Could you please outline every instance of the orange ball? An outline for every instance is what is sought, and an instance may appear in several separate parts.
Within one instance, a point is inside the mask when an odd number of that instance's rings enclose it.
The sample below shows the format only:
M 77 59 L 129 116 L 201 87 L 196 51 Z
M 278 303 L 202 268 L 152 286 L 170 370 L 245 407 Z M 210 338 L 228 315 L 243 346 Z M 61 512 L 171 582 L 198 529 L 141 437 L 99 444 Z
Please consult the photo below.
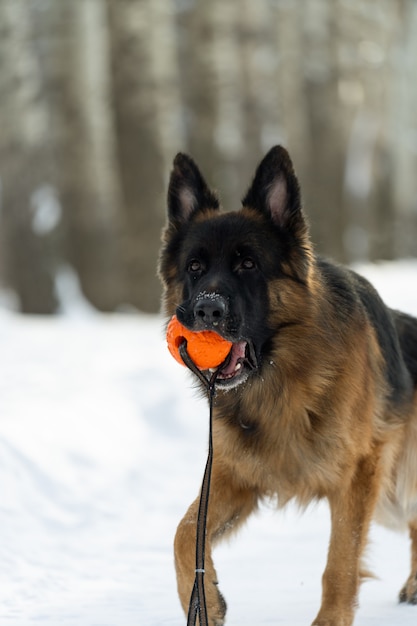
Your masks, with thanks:
M 216 367 L 224 361 L 232 348 L 232 342 L 226 340 L 214 331 L 191 331 L 182 325 L 174 314 L 169 323 L 167 329 L 167 341 L 168 347 L 172 355 L 179 363 L 184 364 L 179 352 L 179 347 L 185 338 L 187 342 L 187 351 L 190 357 L 199 369 L 207 369 Z

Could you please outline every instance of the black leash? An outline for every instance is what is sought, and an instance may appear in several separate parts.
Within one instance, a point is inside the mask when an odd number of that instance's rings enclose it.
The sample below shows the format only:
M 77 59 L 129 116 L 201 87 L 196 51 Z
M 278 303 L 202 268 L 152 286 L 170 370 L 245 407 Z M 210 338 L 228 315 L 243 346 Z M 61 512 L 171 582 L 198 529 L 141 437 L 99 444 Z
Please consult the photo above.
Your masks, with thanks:
M 189 608 L 187 620 L 187 626 L 195 626 L 198 614 L 200 626 L 209 626 L 206 603 L 204 582 L 205 566 L 205 551 L 207 514 L 210 490 L 211 473 L 213 457 L 213 443 L 212 432 L 213 410 L 213 402 L 215 394 L 215 383 L 220 368 L 219 367 L 208 380 L 196 366 L 188 354 L 186 347 L 188 342 L 184 341 L 179 347 L 179 352 L 185 364 L 200 380 L 206 387 L 208 392 L 210 412 L 209 421 L 209 441 L 208 456 L 202 483 L 200 497 L 196 530 L 196 557 L 195 580 L 189 604 Z

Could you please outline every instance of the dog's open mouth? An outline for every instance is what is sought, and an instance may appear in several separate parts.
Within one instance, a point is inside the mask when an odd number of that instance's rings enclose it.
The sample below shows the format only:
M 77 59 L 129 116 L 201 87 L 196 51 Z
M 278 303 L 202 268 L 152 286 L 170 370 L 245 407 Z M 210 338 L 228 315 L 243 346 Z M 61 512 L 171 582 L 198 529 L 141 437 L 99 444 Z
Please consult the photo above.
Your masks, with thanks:
M 251 371 L 257 368 L 257 360 L 253 344 L 249 341 L 239 341 L 234 343 L 228 355 L 222 365 L 220 366 L 216 380 L 216 384 L 224 388 L 231 388 L 245 381 Z M 216 368 L 209 371 L 214 372 Z

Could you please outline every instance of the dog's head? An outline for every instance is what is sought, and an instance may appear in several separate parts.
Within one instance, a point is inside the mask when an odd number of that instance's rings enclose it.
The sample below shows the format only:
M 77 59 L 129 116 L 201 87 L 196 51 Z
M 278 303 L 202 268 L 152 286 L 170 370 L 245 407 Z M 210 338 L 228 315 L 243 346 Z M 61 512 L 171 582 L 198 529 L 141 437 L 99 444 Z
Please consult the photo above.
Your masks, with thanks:
M 164 232 L 159 271 L 165 289 L 164 300 L 166 313 L 170 316 L 175 313 L 182 324 L 192 330 L 213 330 L 234 343 L 217 379 L 217 385 L 225 389 L 234 387 L 247 380 L 250 375 L 261 367 L 271 348 L 271 341 L 283 326 L 294 323 L 299 314 L 299 301 L 292 303 L 288 290 L 289 284 L 295 292 L 307 284 L 311 258 L 311 253 L 305 221 L 302 212 L 299 186 L 288 153 L 280 146 L 271 149 L 259 165 L 252 183 L 242 202 L 241 210 L 226 213 L 220 212 L 218 197 L 207 185 L 197 166 L 189 156 L 179 153 L 175 159 L 168 192 L 168 222 Z

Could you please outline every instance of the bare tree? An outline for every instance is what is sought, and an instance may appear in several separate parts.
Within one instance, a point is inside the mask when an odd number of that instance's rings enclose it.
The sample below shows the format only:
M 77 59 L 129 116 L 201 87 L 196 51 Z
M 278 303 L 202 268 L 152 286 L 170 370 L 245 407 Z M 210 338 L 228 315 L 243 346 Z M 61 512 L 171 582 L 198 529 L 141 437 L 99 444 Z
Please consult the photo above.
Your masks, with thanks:
M 22 311 L 32 313 L 49 313 L 54 311 L 57 303 L 54 294 L 53 269 L 47 228 L 41 212 L 46 205 L 40 205 L 39 189 L 47 187 L 51 174 L 51 161 L 48 148 L 45 144 L 49 123 L 48 111 L 42 96 L 42 79 L 35 48 L 34 34 L 31 25 L 31 18 L 26 0 L 4 0 L 0 5 L 0 60 L 2 70 L 0 74 L 0 92 L 2 116 L 2 126 L 0 148 L 1 204 L 0 220 L 2 273 L 7 283 L 16 290 Z
M 114 143 L 108 74 L 109 56 L 106 17 L 103 4 L 98 0 L 70 3 L 57 3 L 50 0 L 46 15 L 38 16 L 45 31 L 47 50 L 42 58 L 52 118 L 50 137 L 55 157 L 55 175 L 64 212 L 65 242 L 64 259 L 74 267 L 79 277 L 84 294 L 99 310 L 113 310 L 126 296 L 120 253 L 121 231 L 119 181 Z
M 142 310 L 153 311 L 159 307 L 159 286 L 156 276 L 156 267 L 161 227 L 165 218 L 165 188 L 167 160 L 164 150 L 168 143 L 171 148 L 175 142 L 170 138 L 165 142 L 162 127 L 163 122 L 167 123 L 167 133 L 172 132 L 173 122 L 167 118 L 171 115 L 170 106 L 175 96 L 170 94 L 170 88 L 175 93 L 175 78 L 168 73 L 163 66 L 174 69 L 173 61 L 175 54 L 173 39 L 159 40 L 159 47 L 155 42 L 156 33 L 164 29 L 169 33 L 170 24 L 173 20 L 169 1 L 161 0 L 156 8 L 151 0 L 108 0 L 107 4 L 111 46 L 112 99 L 114 111 L 118 160 L 123 202 L 124 217 L 127 225 L 124 238 L 124 258 L 129 290 L 129 301 Z M 158 19 L 154 18 L 158 11 Z
M 417 79 L 417 4 L 412 0 L 402 3 L 402 12 L 390 17 L 394 21 L 396 36 L 395 46 L 393 50 L 391 64 L 392 70 L 387 97 L 388 101 L 387 130 L 387 148 L 391 157 L 390 164 L 390 171 L 392 178 L 392 191 L 395 214 L 395 240 L 394 255 L 399 256 L 417 256 Z
M 390 59 L 398 32 L 399 16 L 396 4 L 385 2 L 376 4 L 369 2 L 357 2 L 339 6 L 339 36 L 337 73 L 339 98 L 343 122 L 341 135 L 345 150 L 345 175 L 343 183 L 343 197 L 346 219 L 343 243 L 349 260 L 359 260 L 379 258 L 393 258 L 393 230 L 390 226 L 393 222 L 392 169 L 390 164 L 389 141 L 386 130 L 389 125 L 388 95 L 393 74 L 393 68 Z

